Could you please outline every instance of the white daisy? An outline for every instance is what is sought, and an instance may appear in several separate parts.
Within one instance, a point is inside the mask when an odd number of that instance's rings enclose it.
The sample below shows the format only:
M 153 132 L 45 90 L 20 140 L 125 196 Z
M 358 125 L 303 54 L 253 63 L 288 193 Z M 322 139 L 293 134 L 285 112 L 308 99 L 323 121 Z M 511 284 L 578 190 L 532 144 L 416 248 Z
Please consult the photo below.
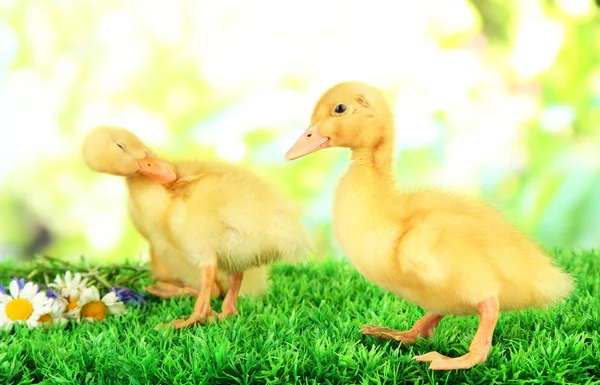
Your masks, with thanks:
M 54 325 L 62 325 L 66 323 L 67 319 L 65 316 L 65 311 L 68 304 L 68 301 L 64 298 L 55 294 L 52 290 L 47 290 L 46 293 L 47 297 L 51 299 L 52 303 L 49 312 L 41 316 L 38 321 L 46 323 L 50 323 Z
M 88 278 L 82 278 L 81 273 L 75 273 L 73 276 L 70 271 L 66 271 L 63 279 L 60 275 L 56 275 L 54 283 L 49 284 L 50 287 L 57 291 L 58 295 L 59 294 L 70 302 L 77 301 L 81 293 L 87 286 Z
M 74 318 L 78 321 L 85 320 L 89 322 L 104 320 L 107 314 L 111 314 L 112 315 L 126 312 L 125 305 L 117 296 L 115 292 L 110 292 L 100 299 L 99 293 L 96 287 L 92 286 L 82 291 L 78 301 L 69 303 L 67 306 L 67 314 L 70 318 Z
M 39 318 L 50 311 L 52 304 L 52 299 L 48 298 L 45 292 L 39 290 L 39 286 L 31 282 L 25 283 L 23 279 L 18 279 L 14 278 L 9 285 L 9 293 L 4 286 L 0 284 L 0 327 L 10 331 L 14 323 L 25 324 L 31 327 L 35 327 L 39 325 Z

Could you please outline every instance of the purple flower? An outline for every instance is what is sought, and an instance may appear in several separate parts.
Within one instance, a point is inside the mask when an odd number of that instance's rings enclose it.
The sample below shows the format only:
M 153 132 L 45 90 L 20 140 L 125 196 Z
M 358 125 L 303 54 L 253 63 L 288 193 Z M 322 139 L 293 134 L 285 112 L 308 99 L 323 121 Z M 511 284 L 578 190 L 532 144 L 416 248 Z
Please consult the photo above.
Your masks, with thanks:
M 125 287 L 120 286 L 116 286 L 111 289 L 123 303 L 127 304 L 129 303 L 133 305 L 137 304 L 144 305 L 146 304 L 143 294 L 137 292 Z
M 23 289 L 25 286 L 25 280 L 26 279 L 22 278 L 13 277 L 12 281 L 15 281 L 17 284 L 19 290 L 23 290 Z M 0 283 L 0 294 L 7 295 L 7 291 L 6 289 L 7 287 Z M 37 290 L 39 293 L 39 285 L 35 285 L 36 288 L 37 286 Z M 11 295 L 13 294 L 8 294 Z
M 56 299 L 57 297 L 57 295 L 52 289 L 48 288 L 46 290 L 46 296 L 49 298 Z
M 12 279 L 18 283 L 18 287 L 21 291 L 23 289 L 25 285 L 25 282 L 24 278 L 19 278 L 15 277 Z

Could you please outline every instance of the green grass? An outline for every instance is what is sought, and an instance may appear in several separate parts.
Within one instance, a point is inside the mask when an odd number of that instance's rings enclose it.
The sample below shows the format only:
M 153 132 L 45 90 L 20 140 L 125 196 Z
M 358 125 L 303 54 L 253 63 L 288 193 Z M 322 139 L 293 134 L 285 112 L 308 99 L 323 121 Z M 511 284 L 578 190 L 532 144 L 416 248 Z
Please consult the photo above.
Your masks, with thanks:
M 600 383 L 600 309 L 600 255 L 589 252 L 579 254 L 557 253 L 558 261 L 579 280 L 576 292 L 567 302 L 547 311 L 535 310 L 501 314 L 488 361 L 467 371 L 431 372 L 426 364 L 411 360 L 412 356 L 434 350 L 452 356 L 465 354 L 478 324 L 477 317 L 448 317 L 442 321 L 433 340 L 421 340 L 411 347 L 360 335 L 359 330 L 362 323 L 373 323 L 406 330 L 424 313 L 422 309 L 383 291 L 364 280 L 347 263 L 330 261 L 302 267 L 274 265 L 272 290 L 268 296 L 258 300 L 242 299 L 239 307 L 241 316 L 217 324 L 180 331 L 166 330 L 155 332 L 154 325 L 189 314 L 193 310 L 194 299 L 163 300 L 152 298 L 147 306 L 140 308 L 131 307 L 125 316 L 93 324 L 75 324 L 49 330 L 18 328 L 8 333 L 0 333 L 0 384 L 71 384 L 75 383 L 176 384 L 261 384 L 388 384 L 411 383 L 519 384 L 524 383 L 548 384 L 557 383 L 585 384 Z M 0 278 L 6 283 L 12 266 L 2 267 Z

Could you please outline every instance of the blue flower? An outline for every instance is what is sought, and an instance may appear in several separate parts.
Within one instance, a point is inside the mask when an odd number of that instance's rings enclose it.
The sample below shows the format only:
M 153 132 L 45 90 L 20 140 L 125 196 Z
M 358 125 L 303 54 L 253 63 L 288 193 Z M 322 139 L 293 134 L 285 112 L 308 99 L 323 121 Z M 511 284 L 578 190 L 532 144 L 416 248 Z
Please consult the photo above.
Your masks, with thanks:
M 46 294 L 48 298 L 56 299 L 57 297 L 57 295 L 52 289 L 48 288 L 46 290 Z
M 13 281 L 16 281 L 18 286 L 19 290 L 22 290 L 23 289 L 25 285 L 25 281 L 24 278 L 19 278 L 15 277 L 14 276 Z M 7 293 L 6 291 L 6 287 L 2 284 L 0 282 L 0 294 L 2 294 L 6 295 Z
M 147 303 L 144 299 L 144 295 L 125 287 L 120 286 L 116 286 L 111 289 L 123 303 L 128 304 L 136 305 L 137 304 L 144 305 Z
M 24 278 L 20 278 L 14 277 L 13 280 L 17 282 L 18 286 L 18 287 L 21 291 L 23 289 L 25 285 L 25 281 Z

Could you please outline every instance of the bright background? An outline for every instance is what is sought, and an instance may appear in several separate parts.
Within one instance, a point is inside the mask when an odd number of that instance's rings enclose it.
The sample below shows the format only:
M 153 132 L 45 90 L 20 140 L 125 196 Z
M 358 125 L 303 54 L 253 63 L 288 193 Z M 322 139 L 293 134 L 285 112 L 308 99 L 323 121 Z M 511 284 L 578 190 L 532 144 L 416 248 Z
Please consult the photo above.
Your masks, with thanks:
M 39 252 L 74 260 L 84 253 L 90 260 L 109 261 L 144 258 L 145 245 L 127 218 L 125 186 L 122 179 L 88 171 L 78 154 L 82 133 L 99 124 L 121 125 L 135 132 L 157 152 L 165 156 L 216 156 L 242 163 L 263 175 L 304 206 L 321 255 L 340 255 L 330 228 L 332 191 L 349 158 L 345 149 L 327 150 L 288 164 L 282 157 L 308 124 L 313 105 L 322 91 L 341 80 L 362 80 L 384 88 L 393 104 L 398 128 L 396 166 L 402 186 L 437 184 L 476 194 L 502 210 L 510 220 L 547 247 L 584 248 L 600 247 L 600 19 L 594 2 L 585 0 L 555 0 L 317 1 L 163 1 L 0 0 L 0 17 L 0 258 L 26 258 Z

